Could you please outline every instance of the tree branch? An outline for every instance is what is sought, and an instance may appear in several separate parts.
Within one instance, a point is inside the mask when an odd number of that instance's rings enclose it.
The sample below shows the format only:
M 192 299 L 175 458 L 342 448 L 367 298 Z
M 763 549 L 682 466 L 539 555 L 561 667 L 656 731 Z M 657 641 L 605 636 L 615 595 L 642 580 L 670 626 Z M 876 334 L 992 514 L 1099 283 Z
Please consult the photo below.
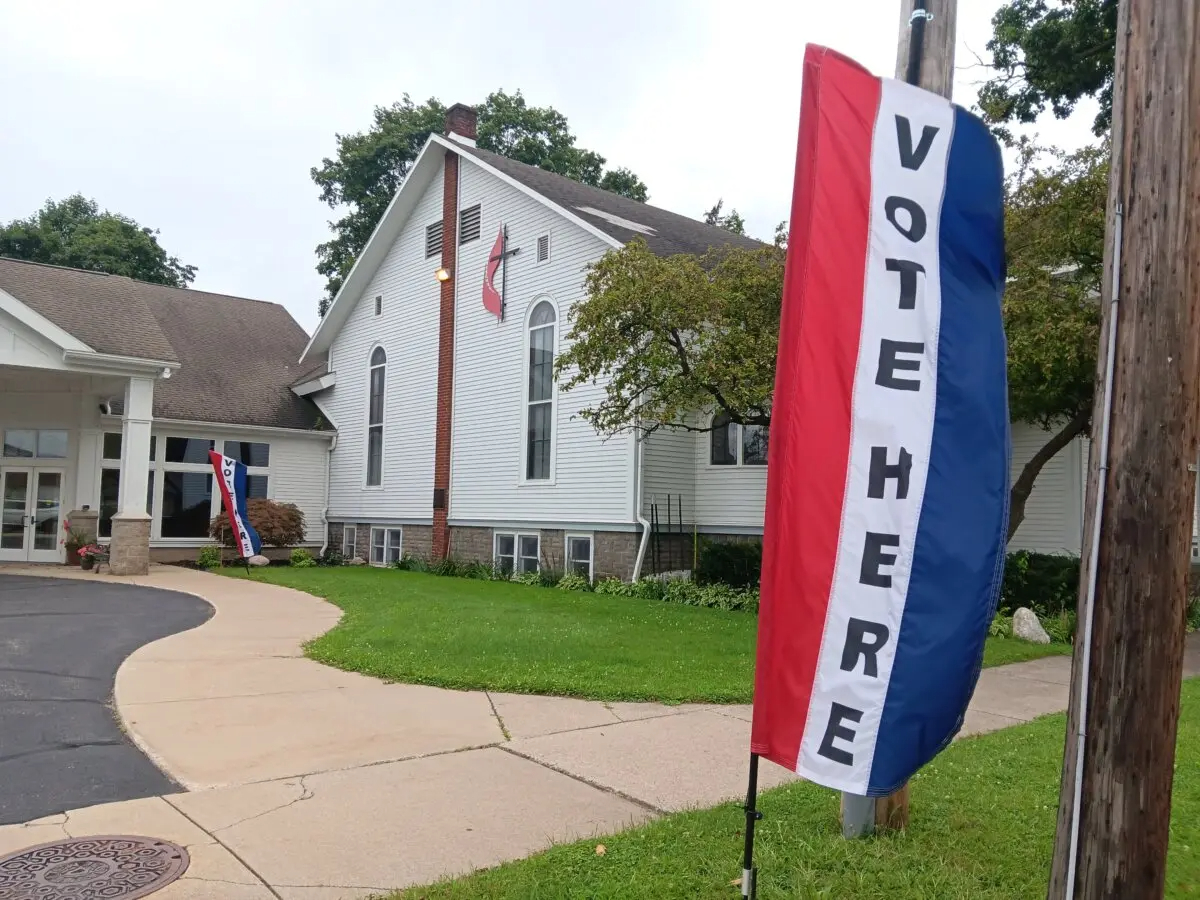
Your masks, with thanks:
M 1063 428 L 1049 439 L 1024 466 L 1020 475 L 1013 484 L 1010 493 L 1010 512 L 1007 539 L 1010 541 L 1024 519 L 1026 503 L 1032 491 L 1037 476 L 1048 462 L 1073 440 L 1086 430 L 1091 416 L 1090 409 L 1079 413 L 1065 424 Z

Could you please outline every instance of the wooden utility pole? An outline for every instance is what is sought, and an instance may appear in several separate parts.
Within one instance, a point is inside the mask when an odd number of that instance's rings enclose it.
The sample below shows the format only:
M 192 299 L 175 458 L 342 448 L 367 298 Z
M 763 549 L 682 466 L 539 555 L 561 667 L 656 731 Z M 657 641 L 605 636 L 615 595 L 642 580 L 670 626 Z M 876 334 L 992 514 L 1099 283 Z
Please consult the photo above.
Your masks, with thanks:
M 919 76 L 916 82 L 921 88 L 951 99 L 953 86 L 956 33 L 957 0 L 902 0 L 895 77 L 899 80 L 909 81 L 910 56 L 915 23 L 914 12 L 924 10 L 919 61 Z
M 1163 897 L 1177 728 L 1200 414 L 1200 53 L 1200 15 L 1195 0 L 1122 0 L 1119 8 L 1114 89 L 1112 153 L 1098 386 L 1094 410 L 1080 609 L 1055 851 L 1048 897 L 1052 900 Z M 1113 354 L 1107 472 L 1100 471 L 1108 354 Z M 1087 592 L 1093 564 L 1095 568 L 1094 617 L 1085 679 Z M 1077 841 L 1071 837 L 1079 745 L 1083 752 Z M 1092 554 L 1096 507 L 1100 510 L 1097 552 Z M 1117 334 L 1110 347 L 1108 338 L 1114 315 Z
M 950 99 L 952 95 L 956 33 L 957 0 L 902 0 L 896 68 L 896 79 L 916 84 L 922 88 Z M 871 820 L 864 820 L 869 810 L 862 808 L 862 798 L 849 798 L 844 794 L 842 804 L 843 832 L 846 836 L 906 828 L 909 820 L 909 788 L 907 784 L 891 795 L 875 800 Z

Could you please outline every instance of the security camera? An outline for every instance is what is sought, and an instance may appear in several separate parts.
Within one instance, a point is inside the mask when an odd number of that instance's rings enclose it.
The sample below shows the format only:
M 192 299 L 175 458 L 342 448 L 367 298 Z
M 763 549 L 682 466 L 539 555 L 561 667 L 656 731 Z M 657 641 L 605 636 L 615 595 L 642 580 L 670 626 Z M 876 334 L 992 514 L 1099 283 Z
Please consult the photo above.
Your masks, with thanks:
M 98 409 L 101 415 L 106 416 L 111 415 L 111 404 L 107 401 L 103 401 L 99 403 Z

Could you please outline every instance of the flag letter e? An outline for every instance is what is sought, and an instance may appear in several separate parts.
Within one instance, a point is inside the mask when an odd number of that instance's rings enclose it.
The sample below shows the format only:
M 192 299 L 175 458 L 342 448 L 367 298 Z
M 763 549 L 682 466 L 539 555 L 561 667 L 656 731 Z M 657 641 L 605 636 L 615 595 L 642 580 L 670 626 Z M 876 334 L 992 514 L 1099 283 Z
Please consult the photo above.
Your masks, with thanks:
M 831 705 L 827 726 L 817 753 L 837 763 L 847 766 L 853 766 L 853 753 L 834 745 L 834 739 L 852 742 L 856 735 L 854 729 L 844 726 L 844 722 L 858 723 L 864 715 L 862 711 L 834 702 Z

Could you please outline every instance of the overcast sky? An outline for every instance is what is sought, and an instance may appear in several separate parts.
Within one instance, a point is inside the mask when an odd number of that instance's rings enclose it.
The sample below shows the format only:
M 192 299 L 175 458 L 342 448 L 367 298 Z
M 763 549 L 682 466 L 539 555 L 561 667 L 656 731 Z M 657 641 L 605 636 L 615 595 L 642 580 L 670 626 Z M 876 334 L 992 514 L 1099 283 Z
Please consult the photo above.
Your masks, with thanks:
M 566 115 L 581 145 L 633 170 L 647 183 L 652 204 L 697 217 L 720 197 L 745 216 L 750 234 L 768 239 L 789 208 L 800 93 L 800 66 L 804 42 L 821 43 L 846 53 L 881 75 L 894 73 L 900 0 L 532 0 L 411 2 L 407 0 L 136 2 L 132 0 L 21 3 L 0 1 L 0 173 L 0 222 L 27 216 L 47 200 L 78 192 L 160 231 L 164 248 L 200 270 L 194 287 L 284 303 L 307 331 L 313 329 L 324 280 L 315 272 L 314 246 L 326 238 L 333 211 L 321 203 L 308 171 L 335 150 L 334 135 L 368 128 L 373 107 L 400 99 L 477 102 L 493 89 L 522 90 L 531 104 L 552 105 Z M 955 100 L 969 106 L 982 77 L 972 52 L 984 57 L 990 18 L 1000 0 L 960 0 Z M 1074 147 L 1088 140 L 1093 106 L 1067 121 L 1039 124 L 1042 141 Z

